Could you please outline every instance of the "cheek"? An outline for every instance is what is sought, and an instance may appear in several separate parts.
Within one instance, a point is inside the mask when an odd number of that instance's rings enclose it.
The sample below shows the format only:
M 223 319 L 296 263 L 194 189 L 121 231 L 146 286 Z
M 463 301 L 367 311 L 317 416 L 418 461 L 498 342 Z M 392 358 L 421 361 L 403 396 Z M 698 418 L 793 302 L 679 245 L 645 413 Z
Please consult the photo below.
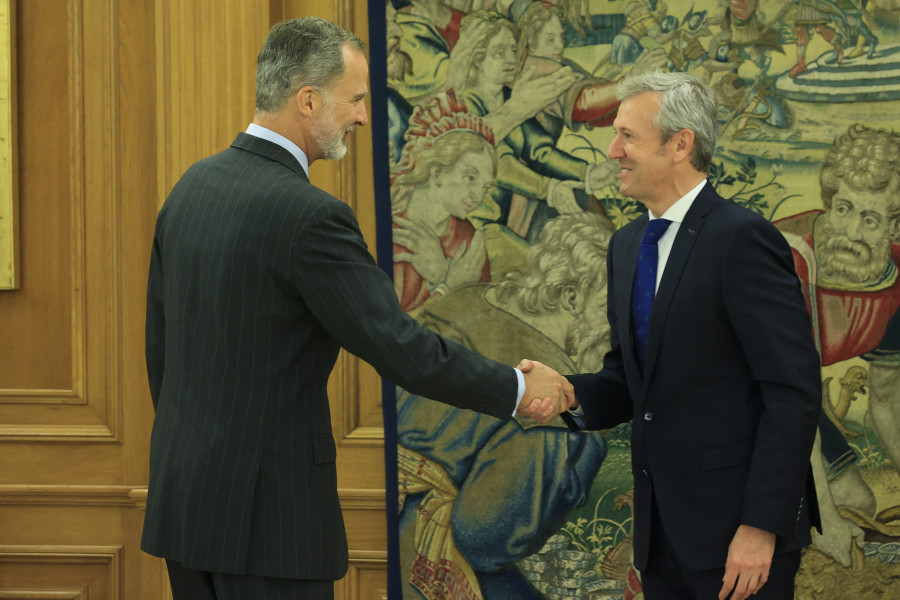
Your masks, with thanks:
M 863 237 L 867 244 L 872 248 L 879 248 L 887 245 L 890 243 L 888 239 L 887 232 L 882 229 L 874 230 L 875 231 L 870 230 L 865 233 Z

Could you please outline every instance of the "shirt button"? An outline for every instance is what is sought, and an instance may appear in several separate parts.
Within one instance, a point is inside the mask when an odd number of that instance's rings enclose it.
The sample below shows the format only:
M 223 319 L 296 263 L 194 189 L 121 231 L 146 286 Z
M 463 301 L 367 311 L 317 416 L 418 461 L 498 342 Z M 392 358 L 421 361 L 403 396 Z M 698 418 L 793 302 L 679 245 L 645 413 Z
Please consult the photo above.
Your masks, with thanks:
M 653 413 L 648 411 L 644 413 L 643 417 L 644 421 L 649 422 L 653 421 Z

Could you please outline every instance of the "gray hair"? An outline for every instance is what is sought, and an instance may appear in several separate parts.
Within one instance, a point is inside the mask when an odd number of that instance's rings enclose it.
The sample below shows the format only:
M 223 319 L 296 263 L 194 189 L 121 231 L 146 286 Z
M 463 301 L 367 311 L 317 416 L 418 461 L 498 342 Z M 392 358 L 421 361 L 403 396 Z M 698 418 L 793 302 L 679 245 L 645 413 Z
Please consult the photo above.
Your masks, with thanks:
M 661 133 L 661 143 L 665 144 L 676 133 L 684 129 L 692 131 L 695 137 L 695 142 L 689 163 L 700 172 L 707 173 L 716 149 L 718 131 L 717 108 L 715 93 L 713 89 L 691 74 L 679 72 L 653 72 L 623 79 L 617 89 L 617 97 L 621 101 L 644 92 L 656 92 L 662 95 L 659 109 L 653 120 L 653 124 L 659 128 Z
M 365 45 L 356 35 L 329 21 L 316 17 L 305 17 L 277 23 L 271 28 L 258 57 L 256 76 L 256 108 L 258 112 L 277 112 L 282 109 L 290 97 L 303 87 L 310 86 L 326 92 L 329 85 L 344 72 L 343 46 L 347 46 L 365 55 Z

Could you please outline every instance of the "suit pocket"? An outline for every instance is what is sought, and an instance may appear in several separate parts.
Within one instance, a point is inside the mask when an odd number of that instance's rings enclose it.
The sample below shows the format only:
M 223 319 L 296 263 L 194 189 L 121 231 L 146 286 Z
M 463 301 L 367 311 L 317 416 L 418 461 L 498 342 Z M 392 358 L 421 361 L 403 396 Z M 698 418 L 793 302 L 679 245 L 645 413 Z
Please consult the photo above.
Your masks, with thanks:
M 315 464 L 331 464 L 336 462 L 336 445 L 331 435 L 326 437 L 313 438 L 313 458 Z
M 749 463 L 752 455 L 753 447 L 753 439 L 740 441 L 703 449 L 697 452 L 697 460 L 700 471 L 707 471 L 737 466 Z

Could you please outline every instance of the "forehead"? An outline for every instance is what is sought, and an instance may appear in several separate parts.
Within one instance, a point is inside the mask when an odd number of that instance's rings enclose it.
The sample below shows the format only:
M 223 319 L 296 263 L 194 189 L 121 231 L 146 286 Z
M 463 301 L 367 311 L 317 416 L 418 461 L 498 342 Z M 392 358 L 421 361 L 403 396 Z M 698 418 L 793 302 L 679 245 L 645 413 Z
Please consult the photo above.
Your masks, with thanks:
M 470 170 L 475 169 L 481 172 L 491 172 L 493 169 L 493 163 L 488 151 L 484 150 L 476 153 L 465 154 L 457 163 L 460 166 Z
M 367 83 L 369 71 L 368 67 L 368 63 L 364 55 L 348 46 L 344 46 L 343 53 L 345 68 L 341 76 L 337 78 L 332 86 L 334 92 L 342 95 L 353 96 L 367 92 Z
M 658 111 L 661 99 L 661 95 L 655 92 L 643 92 L 623 100 L 619 107 L 613 126 L 617 129 L 627 128 L 627 129 L 644 131 L 657 129 L 652 122 Z
M 845 181 L 841 181 L 835 195 L 834 199 L 839 200 L 845 200 L 850 202 L 856 210 L 875 212 L 886 215 L 890 204 L 894 201 L 894 196 L 896 192 L 890 189 L 874 191 L 870 190 L 860 190 L 849 183 Z
M 541 33 L 547 34 L 550 33 L 562 32 L 563 28 L 559 18 L 554 15 L 540 28 Z
M 504 26 L 500 26 L 496 34 L 492 38 L 488 44 L 487 48 L 490 49 L 509 44 L 514 44 L 515 42 L 511 31 Z

